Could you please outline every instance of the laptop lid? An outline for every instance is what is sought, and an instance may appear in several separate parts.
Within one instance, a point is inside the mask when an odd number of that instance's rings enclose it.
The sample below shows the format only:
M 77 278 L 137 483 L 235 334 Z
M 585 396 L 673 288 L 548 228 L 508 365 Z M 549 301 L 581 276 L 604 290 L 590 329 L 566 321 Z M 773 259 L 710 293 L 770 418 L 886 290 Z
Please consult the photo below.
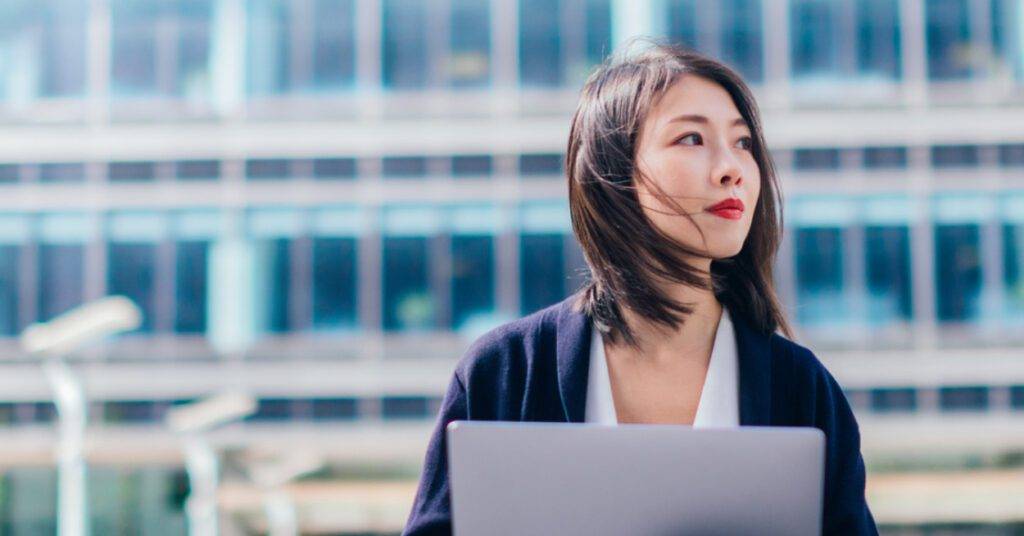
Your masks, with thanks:
M 823 490 L 824 434 L 816 428 L 749 427 L 721 429 L 663 425 L 613 425 L 456 421 L 447 426 L 453 521 L 455 536 L 544 534 L 575 535 L 732 535 L 736 534 L 795 535 L 820 534 Z

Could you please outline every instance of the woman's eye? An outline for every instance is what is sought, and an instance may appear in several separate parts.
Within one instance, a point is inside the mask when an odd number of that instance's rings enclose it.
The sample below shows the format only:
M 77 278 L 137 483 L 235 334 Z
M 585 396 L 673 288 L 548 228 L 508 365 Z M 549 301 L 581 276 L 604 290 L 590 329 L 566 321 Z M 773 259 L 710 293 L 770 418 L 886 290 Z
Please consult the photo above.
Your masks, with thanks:
M 686 135 L 679 139 L 677 143 L 684 145 L 696 145 L 702 143 L 702 139 L 699 133 L 691 133 Z
M 741 149 L 748 150 L 752 150 L 752 137 L 743 137 L 736 143 Z

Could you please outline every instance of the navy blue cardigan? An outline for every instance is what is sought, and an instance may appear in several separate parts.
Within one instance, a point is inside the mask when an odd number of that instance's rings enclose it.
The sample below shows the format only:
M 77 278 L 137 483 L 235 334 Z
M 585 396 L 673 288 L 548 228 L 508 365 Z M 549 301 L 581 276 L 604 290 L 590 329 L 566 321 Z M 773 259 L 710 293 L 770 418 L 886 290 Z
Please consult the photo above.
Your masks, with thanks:
M 589 317 L 573 308 L 574 297 L 558 304 L 493 330 L 476 341 L 457 365 L 429 443 L 419 486 L 404 535 L 451 535 L 451 520 L 445 427 L 453 420 L 584 422 L 592 323 Z M 759 333 L 741 317 L 733 315 L 739 363 L 740 425 L 804 426 L 821 428 L 826 438 L 823 534 L 878 534 L 865 499 L 865 470 L 860 450 L 858 425 L 838 384 L 811 351 L 776 334 Z

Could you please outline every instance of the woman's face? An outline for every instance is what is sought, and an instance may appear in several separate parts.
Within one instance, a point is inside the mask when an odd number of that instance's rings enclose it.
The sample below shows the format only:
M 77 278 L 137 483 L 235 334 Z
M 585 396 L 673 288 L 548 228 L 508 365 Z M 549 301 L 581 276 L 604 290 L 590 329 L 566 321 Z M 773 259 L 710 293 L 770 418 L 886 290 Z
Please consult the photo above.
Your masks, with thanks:
M 760 191 L 760 171 L 752 152 L 751 132 L 727 91 L 716 83 L 694 75 L 682 75 L 650 110 L 641 129 L 637 154 L 637 168 L 644 177 L 677 203 L 693 222 L 656 197 L 657 190 L 643 180 L 635 181 L 640 202 L 648 219 L 663 232 L 689 248 L 706 252 L 706 259 L 720 259 L 735 256 L 741 249 L 749 230 Z

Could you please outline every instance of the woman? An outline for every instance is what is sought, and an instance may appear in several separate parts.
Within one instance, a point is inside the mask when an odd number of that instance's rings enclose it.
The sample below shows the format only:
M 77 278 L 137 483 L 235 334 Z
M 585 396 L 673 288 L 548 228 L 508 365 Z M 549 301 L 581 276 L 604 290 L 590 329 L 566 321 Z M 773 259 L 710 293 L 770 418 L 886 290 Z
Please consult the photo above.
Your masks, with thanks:
M 790 333 L 772 286 L 772 264 L 781 233 L 780 195 L 754 98 L 739 76 L 725 66 L 698 54 L 657 44 L 644 51 L 603 65 L 586 82 L 572 123 L 566 159 L 572 225 L 591 271 L 591 281 L 574 297 L 482 336 L 457 366 L 427 450 L 425 468 L 405 534 L 444 534 L 451 533 L 445 427 L 452 420 L 475 420 L 732 425 L 809 426 L 820 428 L 827 435 L 823 528 L 824 534 L 877 534 L 864 494 L 865 476 L 857 424 L 838 384 L 811 352 L 775 332 Z

